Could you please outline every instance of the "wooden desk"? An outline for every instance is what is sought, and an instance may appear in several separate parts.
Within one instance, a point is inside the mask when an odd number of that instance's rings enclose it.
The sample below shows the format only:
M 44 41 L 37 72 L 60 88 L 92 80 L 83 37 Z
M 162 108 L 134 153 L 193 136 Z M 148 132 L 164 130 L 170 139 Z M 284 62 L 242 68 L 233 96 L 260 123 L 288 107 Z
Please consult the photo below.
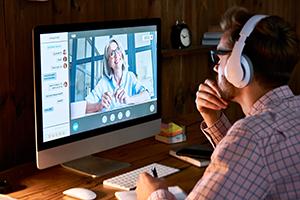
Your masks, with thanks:
M 63 191 L 72 187 L 81 187 L 88 188 L 97 193 L 97 199 L 115 199 L 114 193 L 118 190 L 111 188 L 107 188 L 102 185 L 102 181 L 106 178 L 114 176 L 143 166 L 155 162 L 161 163 L 167 165 L 181 169 L 181 172 L 166 177 L 167 183 L 170 185 L 179 185 L 185 192 L 189 193 L 197 181 L 202 175 L 205 169 L 206 168 L 198 168 L 170 156 L 168 154 L 169 149 L 177 147 L 183 144 L 207 143 L 207 141 L 199 129 L 199 124 L 195 124 L 187 128 L 187 142 L 169 145 L 157 141 L 152 137 L 97 154 L 102 157 L 131 163 L 130 167 L 106 175 L 95 179 L 70 171 L 60 166 L 56 166 L 45 170 L 37 170 L 33 163 L 28 165 L 22 169 L 18 169 L 18 168 L 7 171 L 6 176 L 9 175 L 15 188 L 20 188 L 19 190 L 8 194 L 12 197 L 19 199 L 28 199 L 32 200 L 37 199 L 73 199 L 62 194 Z

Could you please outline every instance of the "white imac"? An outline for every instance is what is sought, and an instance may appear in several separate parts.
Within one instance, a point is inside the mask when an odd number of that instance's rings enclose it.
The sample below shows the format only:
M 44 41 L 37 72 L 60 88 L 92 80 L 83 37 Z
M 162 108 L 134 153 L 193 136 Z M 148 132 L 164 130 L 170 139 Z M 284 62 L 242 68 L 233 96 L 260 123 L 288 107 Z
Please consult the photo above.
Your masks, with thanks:
M 37 168 L 42 169 L 64 163 L 65 166 L 70 167 L 77 171 L 96 177 L 129 165 L 125 163 L 117 163 L 92 156 L 93 154 L 152 136 L 159 132 L 161 120 L 160 69 L 159 65 L 160 45 L 160 19 L 137 19 L 128 20 L 56 25 L 44 25 L 33 28 L 34 87 L 36 151 Z M 119 62 L 123 62 L 124 66 L 120 67 Z

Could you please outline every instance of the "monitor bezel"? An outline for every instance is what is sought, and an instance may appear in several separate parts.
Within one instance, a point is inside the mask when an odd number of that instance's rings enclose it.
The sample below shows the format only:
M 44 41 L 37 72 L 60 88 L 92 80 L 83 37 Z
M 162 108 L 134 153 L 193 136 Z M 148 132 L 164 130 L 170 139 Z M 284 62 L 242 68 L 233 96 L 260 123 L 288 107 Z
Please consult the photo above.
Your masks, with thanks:
M 160 18 L 149 18 L 145 19 L 118 20 L 110 21 L 105 21 L 82 23 L 43 25 L 38 26 L 33 29 L 33 59 L 34 63 L 33 67 L 34 77 L 34 98 L 35 120 L 36 139 L 37 151 L 40 151 L 56 147 L 81 140 L 90 138 L 132 126 L 161 118 L 161 69 L 160 65 L 161 53 L 161 22 Z M 146 116 L 122 122 L 104 127 L 97 128 L 93 130 L 86 131 L 85 133 L 81 133 L 47 142 L 43 142 L 43 131 L 42 108 L 41 68 L 40 51 L 40 35 L 43 34 L 59 32 L 66 32 L 81 31 L 94 30 L 118 28 L 145 26 L 149 26 L 153 25 L 157 27 L 157 112 Z

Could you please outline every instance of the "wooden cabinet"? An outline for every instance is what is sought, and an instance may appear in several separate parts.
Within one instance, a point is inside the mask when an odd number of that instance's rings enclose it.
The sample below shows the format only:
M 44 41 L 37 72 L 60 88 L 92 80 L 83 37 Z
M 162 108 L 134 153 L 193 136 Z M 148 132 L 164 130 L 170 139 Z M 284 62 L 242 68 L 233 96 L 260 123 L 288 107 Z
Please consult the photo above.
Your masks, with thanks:
M 199 84 L 209 77 L 212 77 L 212 68 L 209 67 L 209 53 L 210 47 L 200 46 L 191 46 L 190 48 L 184 49 L 162 49 L 162 58 L 161 62 L 162 66 L 162 114 L 164 120 L 171 120 L 172 118 L 176 118 L 186 114 L 198 112 L 195 105 L 195 97 L 197 89 Z

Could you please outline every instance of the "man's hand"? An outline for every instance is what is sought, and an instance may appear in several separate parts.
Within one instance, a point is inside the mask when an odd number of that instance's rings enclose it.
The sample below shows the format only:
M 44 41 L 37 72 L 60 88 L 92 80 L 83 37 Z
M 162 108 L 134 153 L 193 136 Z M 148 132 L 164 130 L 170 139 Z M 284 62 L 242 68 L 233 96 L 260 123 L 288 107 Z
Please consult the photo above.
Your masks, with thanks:
M 167 191 L 167 186 L 165 182 L 163 180 L 156 178 L 152 177 L 152 176 L 145 172 L 139 175 L 139 178 L 137 182 L 137 186 L 136 190 L 137 198 L 139 200 L 147 200 L 151 193 L 159 189 L 166 189 Z
M 204 83 L 200 84 L 198 90 L 196 94 L 196 98 L 195 102 L 198 110 L 202 116 L 204 120 L 208 126 L 212 125 L 215 121 L 217 121 L 220 116 L 221 110 L 227 108 L 228 104 L 225 100 L 222 99 L 220 93 L 219 94 L 219 89 L 215 81 L 210 80 L 206 79 Z

